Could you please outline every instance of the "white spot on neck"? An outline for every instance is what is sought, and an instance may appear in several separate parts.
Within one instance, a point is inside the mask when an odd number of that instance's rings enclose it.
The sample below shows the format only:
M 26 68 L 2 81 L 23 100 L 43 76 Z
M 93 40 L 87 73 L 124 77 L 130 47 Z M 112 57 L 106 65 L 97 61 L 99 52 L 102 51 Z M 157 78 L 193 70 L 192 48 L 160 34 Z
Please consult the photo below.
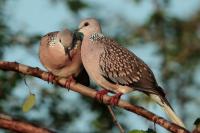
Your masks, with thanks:
M 105 36 L 101 33 L 94 33 L 88 38 L 92 41 L 94 41 L 99 39 Z

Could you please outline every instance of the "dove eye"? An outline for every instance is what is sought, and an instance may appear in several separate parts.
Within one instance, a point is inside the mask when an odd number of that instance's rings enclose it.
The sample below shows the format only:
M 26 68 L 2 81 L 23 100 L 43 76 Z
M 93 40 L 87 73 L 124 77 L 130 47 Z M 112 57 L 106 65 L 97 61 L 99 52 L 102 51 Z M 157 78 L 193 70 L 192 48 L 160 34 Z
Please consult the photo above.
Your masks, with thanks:
M 60 44 L 61 43 L 61 39 L 59 39 Z
M 88 26 L 90 24 L 87 22 L 83 24 L 85 25 L 83 26 Z

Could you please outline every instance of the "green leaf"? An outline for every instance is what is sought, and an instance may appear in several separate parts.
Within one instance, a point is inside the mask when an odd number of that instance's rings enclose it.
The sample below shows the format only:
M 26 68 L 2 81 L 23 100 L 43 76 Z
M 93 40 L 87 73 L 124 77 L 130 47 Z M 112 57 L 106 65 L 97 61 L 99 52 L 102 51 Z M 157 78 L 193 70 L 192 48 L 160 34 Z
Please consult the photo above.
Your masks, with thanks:
M 30 94 L 26 99 L 23 104 L 22 109 L 23 112 L 28 112 L 35 104 L 35 100 L 36 102 L 35 98 L 35 94 Z

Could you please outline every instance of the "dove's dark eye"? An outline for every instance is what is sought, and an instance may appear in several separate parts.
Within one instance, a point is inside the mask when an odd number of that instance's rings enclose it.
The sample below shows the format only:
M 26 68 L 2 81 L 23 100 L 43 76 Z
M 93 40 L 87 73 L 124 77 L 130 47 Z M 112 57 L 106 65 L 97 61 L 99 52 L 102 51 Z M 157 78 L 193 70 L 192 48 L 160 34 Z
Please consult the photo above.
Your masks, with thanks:
M 84 26 L 88 26 L 89 24 L 90 23 L 86 22 L 85 21 Z

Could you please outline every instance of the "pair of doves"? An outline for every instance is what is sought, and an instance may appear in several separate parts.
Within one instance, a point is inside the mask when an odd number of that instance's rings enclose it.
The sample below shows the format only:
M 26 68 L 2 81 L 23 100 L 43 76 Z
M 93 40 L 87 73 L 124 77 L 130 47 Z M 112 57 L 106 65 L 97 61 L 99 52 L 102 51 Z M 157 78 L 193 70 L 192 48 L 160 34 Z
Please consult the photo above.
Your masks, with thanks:
M 144 93 L 149 96 L 162 107 L 174 123 L 184 128 L 184 125 L 180 118 L 176 115 L 174 111 L 168 101 L 163 90 L 157 83 L 154 75 L 150 68 L 138 57 L 133 53 L 127 49 L 121 46 L 114 40 L 103 35 L 101 29 L 99 22 L 96 19 L 90 18 L 81 21 L 79 25 L 78 30 L 73 33 L 68 30 L 57 32 L 53 32 L 48 34 L 42 38 L 40 46 L 40 59 L 45 68 L 53 74 L 57 76 L 64 77 L 71 77 L 69 82 L 73 81 L 73 78 L 82 77 L 81 75 L 84 74 L 84 85 L 89 85 L 89 76 L 95 83 L 103 88 L 103 90 L 98 91 L 96 97 L 98 100 L 102 100 L 103 96 L 109 92 L 116 93 L 110 100 L 110 104 L 116 105 L 118 102 L 122 94 L 128 93 L 136 90 Z M 67 83 L 68 86 L 71 83 Z

